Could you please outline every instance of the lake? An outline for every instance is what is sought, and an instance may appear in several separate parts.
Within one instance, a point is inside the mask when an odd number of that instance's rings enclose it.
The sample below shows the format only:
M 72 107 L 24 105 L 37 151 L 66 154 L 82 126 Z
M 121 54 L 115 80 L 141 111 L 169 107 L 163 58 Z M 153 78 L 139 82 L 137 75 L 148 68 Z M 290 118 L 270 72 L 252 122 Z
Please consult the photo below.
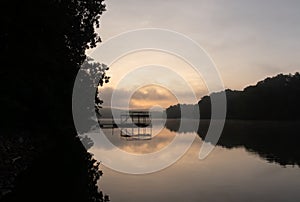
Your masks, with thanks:
M 299 136 L 299 122 L 248 121 L 227 121 L 222 135 L 215 149 L 202 161 L 198 157 L 200 148 L 203 142 L 205 130 L 209 122 L 200 123 L 199 131 L 189 131 L 189 124 L 195 120 L 183 120 L 183 126 L 180 131 L 177 126 L 179 125 L 178 120 L 170 120 L 166 123 L 158 121 L 153 124 L 153 136 L 151 140 L 130 140 L 120 137 L 120 129 L 103 129 L 106 136 L 115 146 L 129 153 L 138 155 L 160 151 L 166 146 L 170 144 L 176 135 L 182 136 L 180 141 L 184 142 L 186 138 L 196 137 L 191 146 L 181 158 L 169 167 L 154 173 L 137 175 L 122 173 L 101 165 L 104 174 L 99 181 L 99 187 L 110 196 L 111 201 L 131 202 L 136 201 L 179 201 L 203 201 L 207 202 L 224 201 L 268 201 L 272 202 L 281 201 L 300 201 L 300 180 L 298 134 Z M 96 141 L 94 146 L 89 150 L 100 160 L 107 157 L 98 156 L 104 148 L 98 147 Z M 164 158 L 173 158 L 172 154 L 161 157 Z

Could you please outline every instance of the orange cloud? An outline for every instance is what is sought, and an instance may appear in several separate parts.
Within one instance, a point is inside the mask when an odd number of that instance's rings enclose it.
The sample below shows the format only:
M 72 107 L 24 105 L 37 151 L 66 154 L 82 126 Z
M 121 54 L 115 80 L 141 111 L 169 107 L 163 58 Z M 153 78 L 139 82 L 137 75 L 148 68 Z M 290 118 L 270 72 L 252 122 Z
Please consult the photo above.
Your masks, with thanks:
M 158 85 L 148 85 L 137 90 L 132 96 L 130 100 L 130 108 L 150 108 L 155 106 L 159 106 L 163 108 L 166 108 L 171 105 L 178 103 L 178 101 L 176 97 L 167 89 Z

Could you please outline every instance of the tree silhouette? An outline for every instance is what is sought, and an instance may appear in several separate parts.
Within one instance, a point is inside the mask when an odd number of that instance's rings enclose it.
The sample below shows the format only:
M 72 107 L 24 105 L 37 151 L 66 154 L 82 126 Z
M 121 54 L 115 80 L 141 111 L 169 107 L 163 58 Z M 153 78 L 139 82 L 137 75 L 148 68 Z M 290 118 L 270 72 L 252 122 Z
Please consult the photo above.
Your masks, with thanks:
M 243 91 L 235 91 L 228 89 L 226 90 L 227 104 L 227 113 L 225 125 L 219 140 L 217 144 L 226 148 L 243 147 L 247 150 L 258 154 L 263 158 L 271 162 L 275 162 L 281 165 L 300 165 L 300 153 L 298 148 L 299 136 L 299 130 L 300 110 L 299 106 L 300 100 L 300 75 L 297 71 L 294 75 L 290 74 L 286 75 L 280 74 L 274 77 L 265 79 L 259 82 L 255 85 L 246 87 Z M 213 96 L 221 96 L 221 93 L 212 93 L 211 95 L 205 96 L 195 105 L 189 105 L 177 104 L 166 109 L 168 118 L 195 118 L 193 117 L 181 117 L 180 110 L 187 110 L 184 108 L 195 106 L 199 106 L 201 120 L 197 131 L 193 131 L 191 125 L 192 121 L 187 121 L 182 123 L 179 129 L 179 119 L 177 122 L 167 121 L 166 127 L 173 131 L 182 132 L 197 132 L 199 136 L 210 143 L 210 139 L 205 139 L 208 129 L 210 121 L 205 119 L 211 119 L 211 103 L 210 98 Z
M 40 1 L 36 0 L 20 1 L 2 0 L 0 8 L 0 59 L 1 63 L 0 72 L 0 78 L 1 134 L 14 134 L 17 138 L 24 133 L 28 134 L 26 140 L 35 142 L 39 136 L 38 142 L 39 148 L 34 150 L 36 155 L 33 162 L 27 162 L 26 167 L 31 168 L 21 172 L 23 176 L 18 178 L 15 190 L 2 201 L 54 201 L 61 200 L 84 201 L 106 201 L 105 196 L 99 192 L 95 183 L 100 177 L 98 168 L 99 166 L 85 149 L 77 136 L 72 117 L 72 94 L 74 81 L 80 67 L 86 59 L 85 53 L 86 49 L 95 47 L 101 40 L 95 30 L 100 24 L 100 17 L 105 10 L 104 0 L 78 0 L 74 1 L 54 0 L 46 0 Z M 28 152 L 20 151 L 24 156 Z M 12 151 L 15 145 L 11 145 Z
M 300 153 L 298 144 L 299 140 L 299 134 L 300 128 L 299 121 L 256 121 L 245 120 L 226 120 L 225 125 L 219 140 L 218 139 L 217 145 L 230 149 L 241 147 L 245 148 L 248 152 L 257 154 L 262 158 L 269 162 L 274 162 L 283 166 L 290 165 L 295 165 L 300 166 Z M 210 138 L 206 136 L 210 122 L 209 120 L 201 120 L 196 131 L 192 124 L 196 122 L 191 120 L 185 120 L 181 122 L 178 119 L 166 120 L 166 128 L 179 133 L 196 132 L 204 141 L 210 142 Z
M 243 91 L 239 91 L 227 89 L 225 92 L 227 99 L 227 119 L 261 120 L 300 120 L 300 110 L 299 106 L 300 100 L 300 75 L 298 72 L 293 75 L 292 74 L 286 75 L 280 74 L 274 77 L 270 78 L 269 77 L 259 82 L 255 85 L 246 87 Z M 222 96 L 221 93 L 212 93 L 211 95 L 203 97 L 198 103 L 201 119 L 211 119 L 211 103 L 210 98 L 213 96 Z M 180 117 L 180 111 L 179 106 L 184 109 L 192 106 L 179 104 L 174 106 L 170 106 L 166 111 L 169 118 L 176 118 Z
M 1 106 L 5 106 L 5 113 L 1 120 L 8 124 L 14 121 L 14 126 L 18 123 L 18 128 L 22 127 L 25 128 L 29 127 L 36 128 L 37 123 L 40 125 L 49 122 L 53 123 L 53 129 L 57 130 L 66 125 L 72 125 L 71 104 L 73 83 L 80 66 L 86 58 L 85 53 L 85 49 L 95 47 L 97 42 L 101 41 L 99 36 L 95 32 L 95 27 L 99 27 L 99 20 L 100 16 L 105 9 L 104 0 L 90 0 L 68 1 L 53 0 L 43 1 L 16 1 L 4 0 L 1 4 L 1 36 L 0 40 L 1 44 L 1 91 L 4 97 L 1 101 Z M 41 114 L 45 114 L 42 121 L 40 118 Z
M 87 58 L 82 65 L 77 75 L 77 82 L 75 82 L 73 92 L 73 113 L 74 121 L 76 124 L 76 128 L 78 132 L 82 134 L 82 133 L 87 132 L 96 124 L 99 117 L 100 113 L 101 106 L 103 102 L 100 96 L 100 89 L 103 85 L 103 84 L 108 82 L 110 77 L 106 75 L 106 72 L 109 68 L 104 64 L 98 63 L 100 62 L 96 62 L 91 58 Z

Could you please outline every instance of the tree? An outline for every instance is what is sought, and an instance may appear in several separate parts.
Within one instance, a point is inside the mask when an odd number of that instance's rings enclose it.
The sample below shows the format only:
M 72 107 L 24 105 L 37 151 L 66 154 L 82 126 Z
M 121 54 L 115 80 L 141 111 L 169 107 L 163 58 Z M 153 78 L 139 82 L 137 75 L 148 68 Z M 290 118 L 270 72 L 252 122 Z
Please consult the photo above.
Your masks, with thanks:
M 228 89 L 225 91 L 227 99 L 227 112 L 226 119 L 233 119 L 256 120 L 300 120 L 300 110 L 299 106 L 300 100 L 300 75 L 298 72 L 293 75 L 292 74 L 286 75 L 280 74 L 271 78 L 269 77 L 259 82 L 255 85 L 246 87 L 243 91 L 235 91 Z M 210 98 L 213 96 L 221 96 L 221 93 L 212 93 L 211 95 L 203 97 L 198 103 L 201 119 L 211 119 L 211 103 Z M 180 118 L 180 109 L 183 105 L 176 104 L 178 105 L 170 106 L 166 111 L 169 118 Z
M 0 37 L 1 49 L 1 86 L 2 98 L 0 103 L 2 107 L 2 120 L 5 125 L 9 126 L 17 124 L 18 128 L 36 128 L 36 124 L 44 127 L 45 123 L 53 125 L 52 129 L 56 131 L 67 125 L 72 125 L 72 117 L 71 104 L 73 83 L 80 66 L 86 58 L 85 51 L 86 49 L 95 47 L 97 43 L 101 41 L 100 37 L 95 32 L 95 27 L 99 27 L 99 22 L 100 16 L 105 10 L 105 5 L 103 0 L 89 0 L 67 1 L 57 0 L 39 1 L 35 0 L 27 1 L 16 1 L 4 0 L 1 4 L 1 33 Z
M 44 137 L 37 143 L 42 144 L 41 149 L 35 151 L 34 161 L 25 165 L 31 168 L 26 170 L 19 182 L 14 194 L 7 198 L 8 201 L 55 201 L 59 198 L 74 201 L 102 201 L 106 200 L 102 193 L 98 192 L 95 182 L 100 178 L 101 174 L 98 169 L 99 165 L 85 149 L 77 137 L 77 133 L 74 127 L 72 113 L 72 94 L 74 81 L 80 67 L 86 58 L 85 53 L 86 49 L 95 47 L 101 40 L 95 30 L 100 24 L 100 16 L 105 10 L 104 0 L 30 0 L 26 1 L 20 0 L 2 0 L 0 8 L 0 59 L 1 63 L 0 70 L 0 78 L 1 134 L 15 134 L 17 138 L 25 132 L 30 136 L 25 140 L 36 141 L 36 136 Z M 43 199 L 39 198 L 39 194 L 43 194 Z M 50 196 L 48 190 L 52 190 Z

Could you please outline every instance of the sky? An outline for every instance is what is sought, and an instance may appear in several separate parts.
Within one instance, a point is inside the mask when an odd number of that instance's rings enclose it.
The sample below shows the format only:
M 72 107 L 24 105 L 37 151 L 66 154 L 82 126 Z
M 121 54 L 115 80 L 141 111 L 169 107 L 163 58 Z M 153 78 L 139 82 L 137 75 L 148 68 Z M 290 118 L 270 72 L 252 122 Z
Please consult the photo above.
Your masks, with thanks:
M 258 81 L 270 76 L 274 76 L 280 73 L 294 73 L 300 70 L 300 1 L 296 0 L 250 0 L 188 0 L 184 1 L 174 0 L 154 0 L 150 1 L 144 0 L 106 0 L 107 10 L 101 18 L 101 27 L 97 30 L 104 43 L 117 35 L 133 30 L 147 28 L 159 28 L 171 30 L 185 35 L 193 40 L 201 46 L 211 58 L 216 66 L 225 88 L 240 90 L 249 85 L 253 85 Z M 195 92 L 196 100 L 208 93 L 206 82 L 202 77 L 196 76 L 189 64 L 179 58 L 166 53 L 154 51 L 142 51 L 122 56 L 111 64 L 107 64 L 111 67 L 108 73 L 111 77 L 111 81 L 103 90 L 103 94 L 108 95 L 108 91 L 119 90 L 125 94 L 131 91 L 131 95 L 135 96 L 143 94 L 146 102 L 151 99 L 151 103 L 155 103 L 154 97 L 157 97 L 156 104 L 164 107 L 179 100 L 178 95 L 183 95 L 187 91 L 180 79 L 188 80 L 189 88 Z M 153 84 L 151 89 L 142 87 L 147 85 L 148 77 L 159 78 L 166 83 Z M 148 104 L 140 102 L 134 105 L 130 102 L 132 108 L 140 108 Z M 185 103 L 195 103 L 194 96 L 187 96 Z M 163 99 L 158 95 L 164 87 L 167 96 Z M 129 79 L 118 84 L 122 76 Z M 172 70 L 179 75 L 168 73 L 166 69 Z M 109 106 L 109 95 L 104 98 Z M 133 74 L 130 78 L 128 71 Z M 157 72 L 157 68 L 164 69 Z M 150 59 L 155 62 L 146 62 Z M 169 99 L 169 103 L 165 101 Z

